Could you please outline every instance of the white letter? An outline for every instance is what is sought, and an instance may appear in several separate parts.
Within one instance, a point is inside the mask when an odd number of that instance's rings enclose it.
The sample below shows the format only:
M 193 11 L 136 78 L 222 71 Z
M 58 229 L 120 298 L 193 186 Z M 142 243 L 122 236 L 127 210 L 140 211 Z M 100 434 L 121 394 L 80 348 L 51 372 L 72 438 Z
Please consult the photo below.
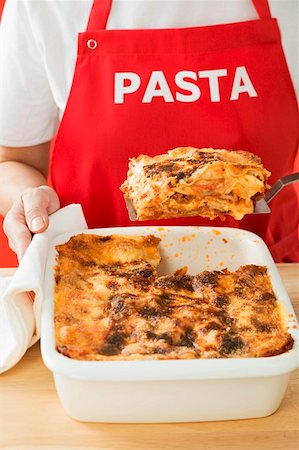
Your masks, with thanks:
M 186 91 L 188 91 L 192 94 L 182 94 L 178 92 L 176 94 L 176 100 L 180 101 L 181 102 L 193 102 L 197 101 L 200 97 L 201 93 L 199 87 L 195 84 L 191 82 L 185 80 L 185 78 L 189 78 L 194 80 L 196 81 L 197 80 L 197 76 L 196 72 L 190 71 L 181 71 L 176 74 L 175 79 L 176 85 L 180 88 Z
M 124 94 L 127 94 L 135 92 L 139 89 L 141 82 L 140 78 L 136 73 L 130 72 L 121 72 L 119 73 L 115 73 L 114 94 L 114 103 L 116 104 L 120 104 L 124 103 Z M 126 79 L 130 81 L 130 85 L 129 83 L 126 87 L 125 83 Z
M 219 86 L 218 78 L 223 76 L 227 76 L 227 69 L 219 69 L 217 70 L 213 70 L 199 71 L 199 77 L 202 78 L 208 78 L 209 80 L 210 97 L 212 102 L 218 102 L 220 101 L 220 97 Z
M 165 77 L 163 71 L 153 71 L 149 81 L 143 98 L 141 103 L 151 103 L 154 96 L 155 97 L 163 97 L 166 102 L 175 102 Z
M 251 97 L 257 97 L 257 92 L 256 92 L 250 79 L 246 69 L 244 66 L 241 66 L 236 68 L 236 70 L 230 100 L 236 100 L 239 98 L 239 94 L 242 93 L 247 92 L 250 98 Z

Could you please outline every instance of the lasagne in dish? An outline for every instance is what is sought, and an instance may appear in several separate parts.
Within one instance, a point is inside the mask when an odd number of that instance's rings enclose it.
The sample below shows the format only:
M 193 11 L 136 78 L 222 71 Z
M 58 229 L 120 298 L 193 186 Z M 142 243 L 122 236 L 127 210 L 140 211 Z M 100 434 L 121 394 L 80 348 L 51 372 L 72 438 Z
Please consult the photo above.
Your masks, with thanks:
M 244 265 L 234 272 L 226 270 L 209 272 L 205 271 L 192 276 L 183 269 L 172 275 L 158 277 L 156 269 L 160 261 L 158 246 L 160 239 L 153 236 L 126 236 L 116 235 L 102 236 L 87 234 L 81 234 L 71 238 L 67 243 L 56 247 L 58 254 L 55 269 L 55 334 L 57 350 L 64 355 L 79 360 L 124 360 L 264 357 L 278 355 L 292 348 L 293 339 L 287 331 L 279 305 L 272 289 L 266 266 Z
M 259 157 L 249 152 L 207 148 L 199 149 L 191 147 L 180 147 L 158 156 L 152 157 L 141 155 L 130 160 L 127 179 L 120 188 L 124 194 L 125 200 L 130 202 L 136 213 L 136 220 L 147 220 L 176 217 L 197 216 L 212 218 L 219 217 L 224 220 L 227 214 L 238 220 L 242 219 L 244 215 L 253 213 L 255 202 L 263 196 L 268 187 L 267 180 L 270 174 L 263 166 Z

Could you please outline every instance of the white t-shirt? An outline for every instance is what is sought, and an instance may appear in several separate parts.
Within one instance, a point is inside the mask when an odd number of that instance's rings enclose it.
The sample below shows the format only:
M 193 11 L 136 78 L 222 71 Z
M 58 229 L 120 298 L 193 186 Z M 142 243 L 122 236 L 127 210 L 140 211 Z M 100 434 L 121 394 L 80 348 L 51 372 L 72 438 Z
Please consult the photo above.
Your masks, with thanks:
M 0 27 L 0 145 L 11 146 L 30 146 L 50 140 L 54 135 L 65 108 L 72 80 L 76 57 L 78 32 L 85 31 L 93 0 L 7 0 Z M 258 17 L 251 0 L 114 0 L 107 25 L 107 29 L 163 28 L 187 27 L 252 20 Z M 284 0 L 284 5 L 288 2 L 294 0 Z

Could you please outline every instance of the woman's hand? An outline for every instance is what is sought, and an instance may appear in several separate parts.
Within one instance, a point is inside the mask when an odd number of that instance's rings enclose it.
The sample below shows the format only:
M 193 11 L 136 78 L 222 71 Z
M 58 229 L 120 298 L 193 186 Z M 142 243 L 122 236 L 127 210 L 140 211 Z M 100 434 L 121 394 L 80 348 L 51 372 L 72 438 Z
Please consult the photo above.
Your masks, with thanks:
M 4 231 L 8 238 L 9 246 L 17 255 L 19 261 L 21 260 L 32 239 L 32 233 L 40 233 L 47 229 L 49 222 L 48 216 L 60 208 L 60 203 L 57 193 L 50 187 L 44 185 L 37 187 L 26 189 L 21 195 L 13 204 L 11 208 L 6 215 L 3 224 Z

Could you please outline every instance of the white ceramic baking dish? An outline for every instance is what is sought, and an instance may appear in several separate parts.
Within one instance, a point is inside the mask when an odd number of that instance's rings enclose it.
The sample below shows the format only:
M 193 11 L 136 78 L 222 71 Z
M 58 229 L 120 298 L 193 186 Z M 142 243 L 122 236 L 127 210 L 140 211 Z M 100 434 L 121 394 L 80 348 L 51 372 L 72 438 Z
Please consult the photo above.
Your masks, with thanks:
M 254 418 L 270 415 L 279 407 L 286 389 L 290 373 L 299 366 L 298 349 L 298 326 L 292 306 L 269 251 L 263 241 L 256 235 L 246 231 L 229 228 L 191 227 L 131 227 L 88 230 L 83 233 L 95 233 L 100 235 L 117 234 L 137 235 L 154 234 L 162 239 L 161 244 L 162 262 L 159 269 L 160 274 L 172 273 L 181 267 L 188 266 L 190 275 L 205 270 L 219 270 L 226 267 L 230 270 L 235 270 L 241 265 L 248 264 L 267 265 L 274 290 L 285 311 L 290 332 L 295 340 L 294 349 L 278 356 L 263 358 L 229 359 L 94 362 L 71 360 L 56 351 L 54 339 L 53 300 L 55 252 L 54 246 L 65 242 L 70 238 L 70 234 L 61 235 L 53 241 L 48 260 L 45 281 L 45 295 L 42 314 L 41 348 L 45 364 L 53 373 L 59 397 L 67 413 L 76 420 L 96 422 L 185 422 Z

